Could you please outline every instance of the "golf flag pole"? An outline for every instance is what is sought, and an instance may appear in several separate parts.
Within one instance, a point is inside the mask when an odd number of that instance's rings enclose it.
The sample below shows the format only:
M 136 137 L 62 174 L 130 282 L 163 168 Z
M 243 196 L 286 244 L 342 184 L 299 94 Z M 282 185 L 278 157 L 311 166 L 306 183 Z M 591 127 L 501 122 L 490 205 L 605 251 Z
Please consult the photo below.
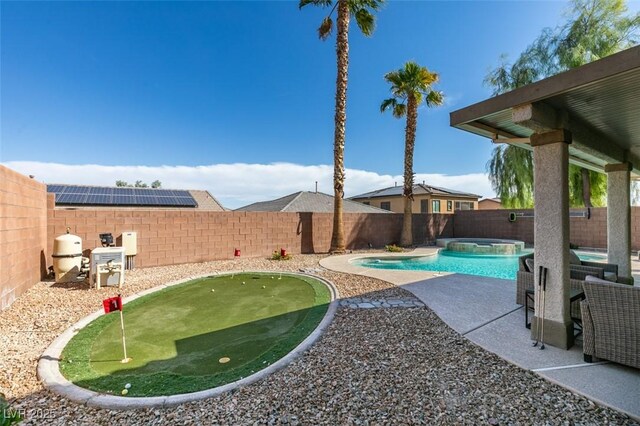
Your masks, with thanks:
M 128 363 L 131 359 L 127 357 L 126 345 L 125 332 L 124 323 L 123 312 L 121 308 L 120 310 L 121 331 L 122 333 L 122 341 L 123 347 L 124 357 L 121 361 L 121 363 Z
M 126 345 L 125 332 L 123 312 L 123 308 L 122 299 L 119 293 L 118 296 L 110 298 L 103 300 L 103 305 L 105 313 L 106 314 L 116 311 L 116 310 L 120 312 L 120 316 L 122 339 L 124 357 L 121 361 L 121 363 L 127 363 L 132 359 L 127 356 Z

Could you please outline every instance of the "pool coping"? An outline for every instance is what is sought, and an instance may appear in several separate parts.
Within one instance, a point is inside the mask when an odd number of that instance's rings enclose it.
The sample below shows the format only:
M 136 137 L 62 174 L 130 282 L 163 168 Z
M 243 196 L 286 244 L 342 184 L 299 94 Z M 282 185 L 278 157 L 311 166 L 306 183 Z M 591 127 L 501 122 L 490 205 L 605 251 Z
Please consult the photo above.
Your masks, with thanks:
M 93 407 L 97 407 L 118 410 L 124 410 L 140 408 L 166 407 L 213 397 L 240 387 L 259 381 L 289 364 L 297 358 L 319 339 L 333 319 L 338 306 L 339 292 L 332 282 L 320 276 L 301 272 L 282 271 L 282 274 L 304 276 L 318 280 L 326 285 L 331 295 L 329 306 L 323 318 L 316 328 L 305 339 L 286 355 L 267 367 L 251 375 L 240 380 L 210 389 L 188 393 L 166 396 L 144 397 L 128 397 L 112 395 L 89 390 L 76 385 L 65 378 L 60 372 L 59 363 L 62 352 L 68 343 L 78 332 L 100 316 L 104 314 L 102 310 L 96 311 L 80 320 L 68 328 L 52 342 L 39 358 L 37 368 L 37 375 L 46 389 L 78 403 Z M 123 305 L 139 298 L 158 291 L 193 280 L 211 276 L 219 276 L 246 273 L 278 273 L 281 271 L 228 271 L 220 272 L 214 271 L 209 273 L 197 275 L 163 284 L 134 294 L 123 299 Z

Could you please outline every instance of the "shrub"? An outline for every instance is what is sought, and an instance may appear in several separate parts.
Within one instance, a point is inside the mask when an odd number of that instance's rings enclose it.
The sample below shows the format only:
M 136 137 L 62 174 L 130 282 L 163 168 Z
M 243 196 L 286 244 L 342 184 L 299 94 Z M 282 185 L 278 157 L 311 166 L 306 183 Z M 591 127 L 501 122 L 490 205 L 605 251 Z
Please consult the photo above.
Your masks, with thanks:
M 385 246 L 385 250 L 389 252 L 401 252 L 404 250 L 401 248 L 394 244 L 390 244 Z
M 282 256 L 280 252 L 276 250 L 272 253 L 271 260 L 290 260 L 292 257 L 292 255 L 287 253 L 285 256 Z

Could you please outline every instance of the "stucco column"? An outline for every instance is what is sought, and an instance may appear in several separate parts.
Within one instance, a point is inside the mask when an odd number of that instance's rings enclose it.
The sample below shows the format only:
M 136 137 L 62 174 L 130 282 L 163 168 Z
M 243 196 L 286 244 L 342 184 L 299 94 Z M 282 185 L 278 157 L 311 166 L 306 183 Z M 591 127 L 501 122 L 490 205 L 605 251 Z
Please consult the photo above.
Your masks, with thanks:
M 563 129 L 530 136 L 530 141 L 533 148 L 534 168 L 534 197 L 535 281 L 537 285 L 539 278 L 539 265 L 547 268 L 546 294 L 543 307 L 543 292 L 536 290 L 535 313 L 532 329 L 532 338 L 536 338 L 541 317 L 544 321 L 544 343 L 566 349 L 570 348 L 574 343 L 573 324 L 570 318 L 569 299 L 569 227 L 568 146 L 571 142 L 571 134 Z
M 613 263 L 618 265 L 618 275 L 624 277 L 631 277 L 631 234 L 630 197 L 630 176 L 631 164 L 627 163 L 611 164 L 605 166 L 605 171 L 607 174 L 607 234 L 608 262 Z

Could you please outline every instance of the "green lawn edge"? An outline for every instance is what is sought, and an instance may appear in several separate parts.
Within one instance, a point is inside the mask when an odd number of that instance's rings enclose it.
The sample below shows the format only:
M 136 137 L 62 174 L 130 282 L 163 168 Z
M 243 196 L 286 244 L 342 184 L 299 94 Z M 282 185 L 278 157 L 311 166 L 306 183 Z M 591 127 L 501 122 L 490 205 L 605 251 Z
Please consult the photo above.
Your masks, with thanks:
M 71 339 L 64 349 L 59 364 L 61 374 L 68 380 L 80 387 L 102 393 L 118 395 L 126 383 L 136 383 L 129 391 L 128 396 L 148 397 L 153 396 L 167 396 L 200 391 L 210 389 L 243 379 L 273 364 L 288 354 L 316 329 L 324 317 L 331 301 L 331 292 L 327 285 L 315 278 L 296 274 L 282 274 L 300 279 L 310 285 L 315 293 L 314 306 L 309 309 L 305 317 L 294 330 L 275 342 L 269 349 L 249 362 L 223 373 L 205 376 L 187 376 L 170 373 L 160 373 L 139 375 L 125 373 L 103 376 L 95 371 L 91 366 L 90 359 L 92 344 L 103 328 L 115 321 L 119 321 L 118 314 L 102 315 L 82 329 Z M 219 274 L 192 280 L 162 289 L 129 302 L 125 305 L 129 310 L 179 286 L 191 285 L 210 278 L 220 277 Z M 246 274 L 274 275 L 272 273 L 250 272 Z

